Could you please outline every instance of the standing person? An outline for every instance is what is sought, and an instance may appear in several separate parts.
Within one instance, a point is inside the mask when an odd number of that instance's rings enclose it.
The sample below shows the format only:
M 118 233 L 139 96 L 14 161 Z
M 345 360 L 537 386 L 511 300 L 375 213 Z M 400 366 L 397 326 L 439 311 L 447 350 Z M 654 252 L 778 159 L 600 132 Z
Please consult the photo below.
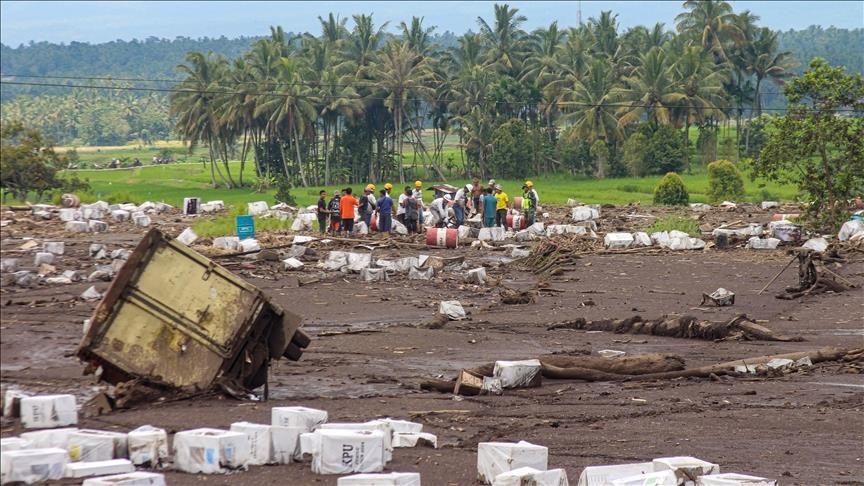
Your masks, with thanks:
M 385 189 L 380 190 L 380 196 L 378 200 L 377 211 L 378 209 L 378 231 L 382 233 L 388 233 L 392 232 L 392 219 L 393 201 Z
M 385 183 L 384 188 L 388 196 L 392 198 L 392 190 L 393 186 L 392 184 L 388 182 L 389 183 Z
M 496 226 L 505 227 L 506 229 L 506 221 L 507 209 L 509 205 L 509 196 L 503 191 L 503 187 L 500 185 L 496 185 L 496 191 L 495 195 L 496 203 L 496 209 L 495 222 Z
M 423 230 L 424 220 L 424 212 L 425 206 L 423 202 L 422 185 L 422 181 L 418 180 L 415 183 L 415 187 L 412 193 L 412 197 L 416 200 L 418 208 L 418 222 L 416 232 L 421 234 Z
M 406 185 L 404 193 L 405 197 L 402 202 L 405 210 L 404 217 L 405 225 L 410 233 L 415 231 L 418 225 L 419 211 L 419 205 L 417 201 L 413 196 L 411 187 Z
M 483 227 L 494 227 L 495 223 L 496 209 L 497 201 L 491 188 L 485 188 L 485 193 L 482 199 L 483 221 Z
M 340 191 L 335 190 L 333 196 L 328 205 L 329 215 L 330 213 L 330 232 L 334 234 L 340 231 L 341 223 L 340 200 L 341 200 Z
M 371 230 L 371 219 L 376 207 L 376 200 L 373 192 L 375 188 L 374 184 L 369 184 L 365 187 L 364 194 L 359 201 L 359 208 L 362 221 L 366 224 L 367 228 Z
M 456 228 L 464 224 L 467 201 L 470 196 L 473 185 L 468 184 L 464 187 L 458 189 L 454 197 L 452 206 L 454 211 L 455 221 Z
M 528 179 L 523 186 L 523 210 L 525 217 L 527 226 L 530 226 L 534 224 L 536 215 L 537 199 L 537 194 L 533 187 L 533 182 Z
M 412 192 L 410 186 L 405 186 L 406 191 L 404 191 L 399 195 L 397 203 L 396 219 L 402 224 L 407 226 L 405 219 L 405 214 L 406 210 L 405 205 L 405 199 L 412 197 Z M 408 231 L 413 233 L 413 229 L 409 228 Z
M 354 230 L 355 209 L 359 206 L 359 202 L 352 194 L 352 188 L 349 187 L 344 190 L 345 194 L 341 197 L 340 202 L 341 230 L 346 233 L 350 234 Z
M 484 188 L 482 187 L 478 178 L 474 178 L 472 181 L 471 195 L 472 197 L 472 209 L 471 216 L 477 215 L 481 212 L 482 198 L 484 195 Z
M 320 233 L 325 233 L 329 212 L 326 199 L 326 191 L 322 189 L 319 193 L 319 198 L 316 210 Z

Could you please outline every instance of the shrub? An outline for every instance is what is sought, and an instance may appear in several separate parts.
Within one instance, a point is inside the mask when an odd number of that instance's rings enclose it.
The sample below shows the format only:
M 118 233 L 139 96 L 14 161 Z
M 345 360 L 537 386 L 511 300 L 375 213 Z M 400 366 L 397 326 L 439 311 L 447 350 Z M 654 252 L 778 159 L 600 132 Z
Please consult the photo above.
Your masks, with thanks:
M 658 185 L 655 189 L 653 202 L 656 204 L 671 205 L 685 205 L 689 203 L 689 194 L 680 176 L 674 172 L 669 172 L 663 177 Z
M 296 199 L 290 192 L 292 185 L 286 178 L 280 177 L 275 185 L 277 190 L 274 196 L 276 203 L 284 203 L 295 208 L 297 205 Z
M 648 142 L 645 152 L 644 161 L 646 174 L 657 175 L 669 172 L 678 172 L 684 167 L 685 151 L 680 131 L 668 125 L 665 125 L 660 127 L 653 133 Z
M 691 236 L 701 236 L 701 231 L 699 227 L 699 223 L 696 219 L 677 216 L 668 216 L 660 218 L 644 230 L 645 232 L 650 233 L 676 230 L 688 233 Z
M 708 193 L 712 201 L 729 200 L 740 200 L 744 195 L 744 183 L 740 172 L 733 162 L 726 160 L 718 160 L 708 164 L 709 188 Z

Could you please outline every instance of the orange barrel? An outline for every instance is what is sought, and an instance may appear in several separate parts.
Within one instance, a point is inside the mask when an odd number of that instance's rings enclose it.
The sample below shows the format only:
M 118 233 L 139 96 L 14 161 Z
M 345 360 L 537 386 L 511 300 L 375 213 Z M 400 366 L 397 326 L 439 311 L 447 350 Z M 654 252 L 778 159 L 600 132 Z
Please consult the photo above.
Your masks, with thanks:
M 446 248 L 451 248 L 449 249 L 457 248 L 458 238 L 458 231 L 455 229 L 433 228 L 428 228 L 426 235 L 426 244 L 431 247 Z
M 523 197 L 514 197 L 513 199 L 513 203 L 512 207 L 513 209 L 522 210 L 523 208 Z
M 61 196 L 61 203 L 62 207 L 67 208 L 75 208 L 80 206 L 80 199 L 77 195 L 67 193 Z
M 777 213 L 772 216 L 772 221 L 780 221 L 784 220 L 789 221 L 797 220 L 800 216 L 800 214 L 794 213 L 791 214 L 787 213 Z
M 525 229 L 527 223 L 524 215 L 520 214 L 508 214 L 506 218 L 506 227 L 511 228 L 518 231 L 518 230 Z

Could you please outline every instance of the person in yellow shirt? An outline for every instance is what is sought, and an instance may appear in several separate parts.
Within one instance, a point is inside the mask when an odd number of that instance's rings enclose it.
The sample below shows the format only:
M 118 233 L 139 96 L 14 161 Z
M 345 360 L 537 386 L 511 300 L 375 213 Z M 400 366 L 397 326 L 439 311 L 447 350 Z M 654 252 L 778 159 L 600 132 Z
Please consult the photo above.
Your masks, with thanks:
M 503 192 L 503 189 L 501 185 L 496 185 L 495 188 L 496 210 L 495 217 L 495 226 L 506 227 L 506 222 L 507 210 L 509 206 L 509 198 L 507 194 Z

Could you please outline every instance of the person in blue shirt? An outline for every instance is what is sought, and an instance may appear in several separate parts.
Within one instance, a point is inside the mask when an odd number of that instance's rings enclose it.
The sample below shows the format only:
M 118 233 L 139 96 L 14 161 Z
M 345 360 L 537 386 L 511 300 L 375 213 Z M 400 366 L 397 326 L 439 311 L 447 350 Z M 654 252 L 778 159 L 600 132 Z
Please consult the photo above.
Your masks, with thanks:
M 386 189 L 382 189 L 380 192 L 380 197 L 377 202 L 378 220 L 378 231 L 382 233 L 388 233 L 392 232 L 392 219 L 393 201 Z
M 484 195 L 482 198 L 483 218 L 483 227 L 491 227 L 495 226 L 495 217 L 497 201 L 493 194 L 492 188 L 485 188 Z

